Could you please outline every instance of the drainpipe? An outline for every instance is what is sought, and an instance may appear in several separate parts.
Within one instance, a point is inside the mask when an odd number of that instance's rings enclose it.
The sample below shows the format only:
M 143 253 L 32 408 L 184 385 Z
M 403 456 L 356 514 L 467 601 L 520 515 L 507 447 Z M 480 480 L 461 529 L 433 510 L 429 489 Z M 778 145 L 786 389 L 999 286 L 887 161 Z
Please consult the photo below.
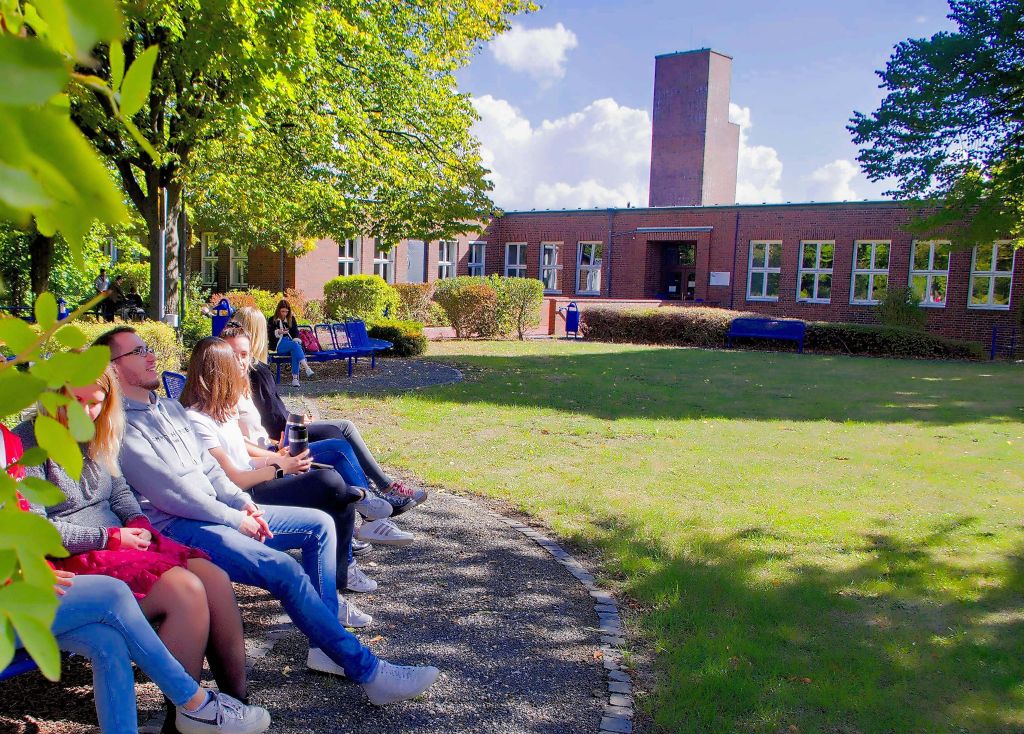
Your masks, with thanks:
M 612 253 L 613 227 L 614 209 L 610 207 L 607 211 L 608 215 L 608 233 L 607 252 L 608 266 L 607 289 L 608 298 L 612 298 Z
M 729 305 L 730 311 L 734 309 L 736 264 L 737 260 L 738 242 L 740 213 L 740 209 L 736 210 L 734 233 L 734 248 L 732 262 L 732 267 L 730 279 L 730 294 Z

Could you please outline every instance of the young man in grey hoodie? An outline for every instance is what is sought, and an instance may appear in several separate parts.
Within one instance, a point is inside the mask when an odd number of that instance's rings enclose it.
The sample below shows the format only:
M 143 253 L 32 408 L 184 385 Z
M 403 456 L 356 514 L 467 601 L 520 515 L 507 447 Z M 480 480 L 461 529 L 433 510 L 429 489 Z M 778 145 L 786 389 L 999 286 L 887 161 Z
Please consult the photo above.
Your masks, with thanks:
M 126 427 L 120 458 L 122 473 L 140 499 L 140 505 L 157 529 L 179 542 L 206 551 L 233 581 L 265 588 L 276 597 L 313 645 L 306 663 L 315 670 L 345 676 L 361 684 L 371 703 L 382 705 L 415 697 L 431 686 L 440 672 L 432 666 L 397 666 L 378 659 L 349 632 L 338 619 L 339 606 L 336 587 L 336 537 L 332 519 L 323 511 L 294 507 L 272 506 L 257 507 L 247 494 L 230 481 L 215 459 L 199 446 L 184 408 L 176 401 L 157 397 L 156 356 L 132 327 L 123 326 L 104 333 L 94 343 L 108 346 L 125 403 Z M 303 561 L 301 566 L 284 551 L 300 547 Z

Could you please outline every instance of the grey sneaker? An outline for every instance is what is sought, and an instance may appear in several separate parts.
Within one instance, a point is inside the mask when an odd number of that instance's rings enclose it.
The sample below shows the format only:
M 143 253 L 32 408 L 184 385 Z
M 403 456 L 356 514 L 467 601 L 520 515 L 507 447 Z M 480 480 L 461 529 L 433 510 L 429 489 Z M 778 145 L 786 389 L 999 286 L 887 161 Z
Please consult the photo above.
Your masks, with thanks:
M 371 552 L 373 548 L 372 544 L 353 538 L 351 547 L 352 549 L 353 556 L 360 557 L 367 555 Z
M 268 711 L 262 707 L 247 705 L 228 695 L 210 690 L 210 695 L 206 703 L 194 712 L 187 711 L 181 706 L 176 707 L 175 725 L 180 734 L 206 734 L 212 732 L 221 732 L 233 734 L 259 734 L 269 728 L 271 721 Z
M 380 660 L 373 678 L 362 686 L 371 704 L 381 706 L 413 698 L 426 691 L 436 680 L 440 671 L 434 666 L 399 666 Z
M 306 663 L 308 668 L 315 671 L 343 677 L 347 677 L 343 668 L 328 657 L 321 648 L 311 648 L 309 650 Z
M 391 516 L 393 509 L 392 505 L 386 500 L 367 490 L 364 498 L 354 503 L 353 506 L 356 511 L 366 519 L 370 521 L 381 519 Z
M 425 502 L 429 498 L 426 490 L 416 487 L 410 487 L 399 481 L 395 481 L 379 494 L 393 506 L 392 516 L 397 516 Z
M 369 578 L 365 574 L 358 566 L 355 560 L 347 566 L 347 580 L 346 587 L 348 591 L 359 593 L 370 593 L 374 591 L 378 588 L 377 582 Z
M 362 611 L 352 603 L 348 601 L 339 595 L 339 610 L 338 619 L 345 627 L 360 628 L 365 627 L 371 624 L 373 620 L 371 615 Z
M 406 546 L 412 543 L 415 538 L 413 534 L 400 529 L 388 519 L 381 519 L 364 523 L 355 531 L 355 537 L 363 541 L 384 545 Z

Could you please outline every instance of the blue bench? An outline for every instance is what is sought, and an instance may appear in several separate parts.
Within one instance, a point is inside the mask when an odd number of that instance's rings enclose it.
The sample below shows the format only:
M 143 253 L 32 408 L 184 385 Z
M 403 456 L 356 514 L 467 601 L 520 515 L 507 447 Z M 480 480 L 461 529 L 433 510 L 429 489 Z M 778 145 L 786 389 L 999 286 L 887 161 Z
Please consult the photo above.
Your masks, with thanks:
M 742 337 L 793 341 L 798 343 L 798 352 L 802 353 L 806 329 L 806 323 L 796 320 L 749 318 L 736 318 L 731 323 L 726 336 L 726 346 L 731 348 L 733 339 Z
M 376 355 L 378 351 L 386 351 L 394 346 L 390 341 L 370 338 L 365 323 L 361 320 L 348 320 L 343 324 L 334 324 L 335 331 L 343 329 L 350 347 L 356 349 L 360 355 L 369 355 L 371 359 L 371 369 L 375 368 Z
M 31 658 L 25 649 L 18 649 L 15 653 L 14 657 L 7 667 L 0 671 L 0 681 L 4 681 L 22 674 L 33 671 L 37 669 L 36 663 Z
M 162 380 L 164 388 L 168 398 L 175 400 L 179 398 L 183 390 L 186 380 L 186 376 L 182 374 L 170 371 L 164 371 L 162 374 Z

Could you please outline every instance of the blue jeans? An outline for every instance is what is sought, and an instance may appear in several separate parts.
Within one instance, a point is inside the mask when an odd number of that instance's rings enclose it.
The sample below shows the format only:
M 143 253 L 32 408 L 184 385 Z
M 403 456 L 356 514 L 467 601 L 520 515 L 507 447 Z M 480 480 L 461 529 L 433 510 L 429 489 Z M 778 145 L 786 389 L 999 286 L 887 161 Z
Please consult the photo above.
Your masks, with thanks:
M 346 439 L 329 439 L 312 442 L 309 447 L 314 462 L 331 465 L 342 477 L 349 487 L 369 488 L 368 480 L 360 465 L 353 446 Z M 351 547 L 351 532 L 347 536 L 347 546 L 345 550 L 348 564 L 354 560 Z
M 369 477 L 380 491 L 386 490 L 393 482 L 392 478 L 386 475 L 369 450 L 355 425 L 350 421 L 342 419 L 329 421 L 315 421 L 309 425 L 309 439 L 311 443 L 329 439 L 340 439 L 347 442 L 351 451 L 348 455 L 356 459 L 356 464 L 363 473 L 363 477 Z M 348 482 L 349 478 L 342 470 L 338 469 Z M 366 487 L 369 485 L 356 483 L 356 486 Z
M 316 647 L 320 647 L 354 682 L 363 683 L 373 677 L 378 659 L 339 623 L 336 578 L 336 538 L 332 520 L 326 513 L 314 509 L 266 505 L 261 508 L 274 537 L 262 544 L 231 527 L 186 519 L 172 520 L 164 529 L 165 534 L 182 543 L 205 550 L 215 563 L 227 572 L 232 581 L 265 589 L 280 601 L 292 620 Z M 302 553 L 302 566 L 284 551 L 299 548 Z
M 132 593 L 124 582 L 107 576 L 78 575 L 61 599 L 52 628 L 61 649 L 82 655 L 92 661 L 94 690 L 98 722 L 103 733 L 138 732 L 134 673 L 131 665 L 132 659 L 175 705 L 183 705 L 198 691 L 198 684 L 168 651 L 146 619 Z
M 291 359 L 291 372 L 293 376 L 299 375 L 300 363 L 307 358 L 300 344 L 287 335 L 280 338 L 275 352 L 280 355 L 289 355 Z

